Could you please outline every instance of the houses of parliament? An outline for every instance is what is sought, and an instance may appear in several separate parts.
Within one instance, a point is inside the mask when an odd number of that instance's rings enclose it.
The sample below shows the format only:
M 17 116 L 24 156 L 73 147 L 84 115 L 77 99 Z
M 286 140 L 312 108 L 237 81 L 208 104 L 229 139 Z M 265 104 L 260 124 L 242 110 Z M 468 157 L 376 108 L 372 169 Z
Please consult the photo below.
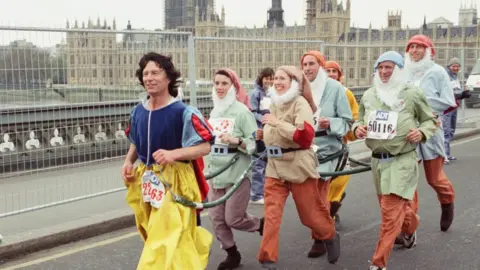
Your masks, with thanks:
M 402 25 L 402 12 L 388 12 L 385 28 L 379 29 L 355 27 L 351 25 L 351 2 L 356 0 L 348 0 L 344 3 L 339 0 L 306 0 L 306 16 L 304 25 L 285 25 L 282 0 L 273 0 L 267 16 L 265 26 L 249 28 L 233 27 L 225 24 L 227 12 L 222 6 L 220 14 L 216 13 L 215 0 L 165 0 L 165 28 L 154 33 L 143 33 L 134 29 L 130 21 L 121 37 L 113 31 L 83 32 L 82 29 L 106 29 L 116 30 L 115 19 L 112 24 L 88 21 L 80 26 L 76 20 L 72 28 L 67 21 L 67 28 L 77 29 L 68 32 L 65 47 L 67 57 L 68 83 L 76 85 L 100 85 L 131 86 L 136 80 L 134 75 L 138 60 L 145 52 L 153 50 L 158 52 L 170 54 L 184 77 L 188 77 L 188 35 L 180 33 L 191 32 L 195 38 L 196 74 L 197 81 L 210 81 L 215 71 L 222 67 L 229 67 L 235 70 L 243 81 L 253 81 L 262 67 L 274 68 L 284 64 L 299 65 L 299 59 L 304 52 L 311 49 L 322 50 L 327 59 L 339 62 L 345 74 L 345 84 L 351 87 L 370 85 L 375 61 L 382 52 L 389 50 L 395 50 L 403 54 L 407 39 L 416 34 L 425 34 L 433 40 L 436 50 L 435 61 L 443 66 L 453 57 L 462 57 L 460 47 L 468 48 L 463 55 L 465 62 L 464 72 L 467 76 L 479 56 L 480 26 L 477 22 L 477 9 L 475 5 L 462 4 L 459 10 L 459 24 L 455 25 L 441 16 L 427 23 L 426 18 L 419 18 L 419 25 L 412 28 Z

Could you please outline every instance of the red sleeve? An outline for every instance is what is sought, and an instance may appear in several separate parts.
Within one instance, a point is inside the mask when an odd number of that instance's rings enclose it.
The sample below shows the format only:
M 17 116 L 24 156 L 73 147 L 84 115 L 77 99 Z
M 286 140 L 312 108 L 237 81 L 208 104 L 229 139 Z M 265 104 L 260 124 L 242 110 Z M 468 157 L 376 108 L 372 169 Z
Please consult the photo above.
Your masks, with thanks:
M 127 137 L 129 136 L 131 128 L 131 124 L 129 122 L 128 125 L 126 129 L 125 128 L 125 133 Z
M 459 107 L 460 103 L 459 105 L 459 100 L 456 100 L 456 106 L 453 106 L 444 111 L 444 114 L 446 114 L 450 112 Z
M 197 115 L 193 114 L 192 113 L 192 117 L 191 121 L 196 132 L 201 138 L 204 142 L 211 142 L 213 139 L 213 135 L 211 131 L 212 129 L 207 121 L 203 122 Z
M 202 157 L 192 161 L 193 166 L 198 186 L 201 194 L 201 198 L 203 202 L 207 197 L 207 195 L 209 191 L 209 187 L 204 174 L 203 173 L 204 165 Z M 198 209 L 197 212 L 201 212 L 202 209 Z
M 312 126 L 306 122 L 304 122 L 304 129 L 300 130 L 297 128 L 293 136 L 293 141 L 299 145 L 301 149 L 309 149 L 312 144 L 315 135 L 314 130 Z

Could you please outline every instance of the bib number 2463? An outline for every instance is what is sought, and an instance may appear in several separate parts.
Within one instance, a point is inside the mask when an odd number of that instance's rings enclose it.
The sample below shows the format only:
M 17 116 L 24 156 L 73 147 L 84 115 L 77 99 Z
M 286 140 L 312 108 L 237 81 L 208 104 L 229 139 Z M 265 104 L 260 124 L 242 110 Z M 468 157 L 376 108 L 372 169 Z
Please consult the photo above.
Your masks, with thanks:
M 367 138 L 372 139 L 381 139 L 385 140 L 388 139 L 392 139 L 395 137 L 396 133 L 398 117 L 398 113 L 393 111 L 384 111 L 378 110 L 370 113 L 368 120 Z
M 149 202 L 153 207 L 158 208 L 162 205 L 164 199 L 165 193 L 165 188 L 157 176 L 151 171 L 146 171 L 142 177 L 142 191 L 143 201 L 147 203 Z

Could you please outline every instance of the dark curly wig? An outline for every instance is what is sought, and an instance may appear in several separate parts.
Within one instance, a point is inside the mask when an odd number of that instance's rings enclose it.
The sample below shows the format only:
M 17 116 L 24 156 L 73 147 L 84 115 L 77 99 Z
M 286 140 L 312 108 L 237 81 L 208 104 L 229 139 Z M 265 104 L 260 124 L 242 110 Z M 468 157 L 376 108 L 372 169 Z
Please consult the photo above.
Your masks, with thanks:
M 171 81 L 168 85 L 168 91 L 171 96 L 176 97 L 178 96 L 178 90 L 180 82 L 181 73 L 175 69 L 174 65 L 170 56 L 168 56 L 153 52 L 149 52 L 142 57 L 139 62 L 139 68 L 136 72 L 136 75 L 141 85 L 144 86 L 143 77 L 143 72 L 148 62 L 153 61 L 157 66 L 165 71 L 167 78 Z
M 263 78 L 268 77 L 274 77 L 275 73 L 275 71 L 271 68 L 267 67 L 267 68 L 262 69 L 257 77 L 256 81 L 255 81 L 257 85 L 258 85 L 263 88 Z

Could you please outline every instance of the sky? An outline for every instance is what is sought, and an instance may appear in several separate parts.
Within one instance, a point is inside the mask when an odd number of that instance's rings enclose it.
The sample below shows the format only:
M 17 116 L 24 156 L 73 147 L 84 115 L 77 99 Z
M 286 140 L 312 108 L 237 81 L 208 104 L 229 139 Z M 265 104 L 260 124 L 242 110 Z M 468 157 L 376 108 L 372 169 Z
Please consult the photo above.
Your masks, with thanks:
M 164 22 L 164 0 L 143 0 L 138 2 L 109 0 L 12 0 L 2 0 L 2 6 L 0 10 L 0 26 L 53 27 L 65 28 L 67 18 L 72 26 L 76 18 L 81 26 L 82 21 L 87 22 L 89 17 L 95 22 L 99 16 L 102 23 L 105 18 L 109 25 L 116 18 L 117 29 L 124 29 L 129 19 L 135 29 L 148 29 L 163 28 Z M 354 26 L 367 28 L 371 22 L 373 28 L 380 28 L 387 25 L 387 15 L 389 10 L 402 10 L 402 25 L 412 28 L 422 25 L 424 16 L 426 16 L 428 22 L 442 16 L 458 25 L 458 13 L 461 3 L 478 4 L 480 0 L 351 0 L 351 21 Z M 267 16 L 267 11 L 273 1 L 267 0 L 216 0 L 216 9 L 219 15 L 223 4 L 226 12 L 226 24 L 233 26 L 259 27 L 266 24 Z M 287 25 L 304 24 L 305 11 L 306 5 L 304 0 L 283 0 L 284 18 Z M 4 44 L 11 34 L 0 31 L 0 43 Z

